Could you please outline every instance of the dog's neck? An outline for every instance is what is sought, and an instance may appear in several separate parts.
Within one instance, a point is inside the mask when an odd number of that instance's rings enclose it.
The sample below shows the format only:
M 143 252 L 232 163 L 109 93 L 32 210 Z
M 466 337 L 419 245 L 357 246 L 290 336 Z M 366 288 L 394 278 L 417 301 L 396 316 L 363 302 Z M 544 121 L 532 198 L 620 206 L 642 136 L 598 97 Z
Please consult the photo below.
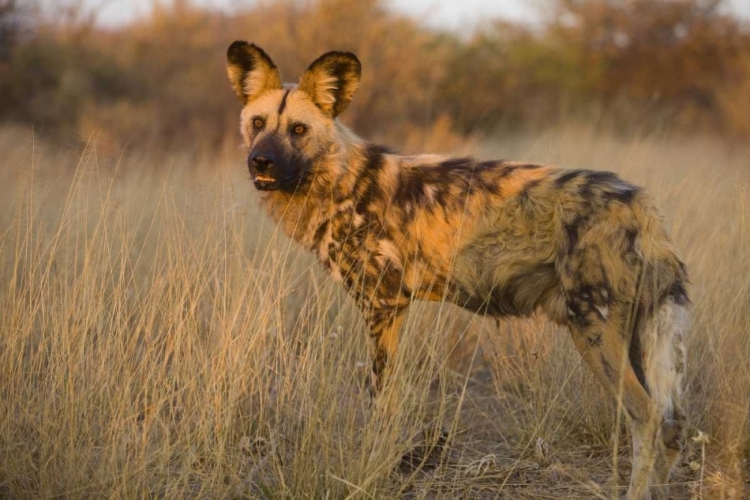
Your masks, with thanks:
M 260 203 L 276 223 L 280 225 L 288 236 L 310 250 L 317 250 L 315 233 L 326 222 L 344 213 L 354 213 L 356 207 L 353 201 L 357 196 L 352 196 L 362 178 L 363 171 L 366 167 L 363 157 L 369 154 L 371 146 L 351 132 L 344 126 L 337 123 L 339 141 L 333 144 L 314 163 L 307 182 L 293 193 L 281 191 L 259 191 Z

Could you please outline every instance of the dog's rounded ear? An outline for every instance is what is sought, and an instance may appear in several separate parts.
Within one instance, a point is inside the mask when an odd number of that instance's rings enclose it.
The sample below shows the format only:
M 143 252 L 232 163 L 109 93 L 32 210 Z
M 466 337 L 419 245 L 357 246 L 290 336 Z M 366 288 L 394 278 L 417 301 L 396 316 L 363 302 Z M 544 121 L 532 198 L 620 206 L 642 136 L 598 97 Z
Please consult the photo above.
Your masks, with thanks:
M 332 51 L 321 56 L 313 62 L 301 77 L 299 85 L 299 89 L 307 93 L 318 107 L 329 114 L 334 118 L 346 109 L 351 101 L 359 85 L 361 74 L 361 64 L 357 57 L 349 52 Z
M 243 41 L 236 41 L 229 46 L 227 53 L 227 73 L 237 96 L 243 103 L 247 103 L 255 99 L 265 92 L 271 90 L 282 89 L 282 80 L 275 65 L 268 55 L 261 48 Z

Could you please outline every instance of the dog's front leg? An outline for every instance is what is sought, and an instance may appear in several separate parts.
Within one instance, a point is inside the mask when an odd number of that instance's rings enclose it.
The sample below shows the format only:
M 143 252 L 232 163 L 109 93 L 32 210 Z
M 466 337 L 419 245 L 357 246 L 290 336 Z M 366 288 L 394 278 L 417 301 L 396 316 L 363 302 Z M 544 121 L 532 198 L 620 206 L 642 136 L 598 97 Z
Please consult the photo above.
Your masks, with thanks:
M 408 304 L 390 305 L 375 305 L 369 304 L 361 309 L 369 330 L 368 335 L 368 341 L 371 363 L 371 371 L 370 388 L 371 394 L 374 398 L 382 391 L 389 371 L 389 364 L 394 358 L 398 349 L 399 331 L 404 319 L 405 312 Z

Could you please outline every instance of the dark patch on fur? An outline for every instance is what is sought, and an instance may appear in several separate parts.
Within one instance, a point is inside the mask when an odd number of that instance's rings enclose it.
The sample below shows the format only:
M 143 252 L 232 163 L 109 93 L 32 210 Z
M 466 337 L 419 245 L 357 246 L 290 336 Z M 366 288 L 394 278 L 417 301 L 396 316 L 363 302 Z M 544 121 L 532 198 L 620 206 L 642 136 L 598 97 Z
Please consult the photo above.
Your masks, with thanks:
M 641 188 L 627 184 L 614 186 L 604 192 L 605 201 L 615 200 L 624 204 L 630 204 L 635 197 L 639 192 Z
M 498 316 L 498 314 L 489 309 L 489 302 L 487 298 L 483 298 L 471 293 L 470 291 L 457 287 L 454 302 L 462 308 L 478 314 Z
M 654 308 L 663 304 L 669 299 L 672 299 L 675 304 L 682 305 L 688 305 L 690 302 L 686 288 L 687 275 L 684 263 L 680 262 L 678 271 L 670 267 L 668 268 L 662 265 L 657 267 L 659 274 L 654 285 L 658 287 L 658 296 L 656 302 L 653 306 Z M 664 282 L 664 278 L 669 279 L 669 282 Z M 660 276 L 663 280 L 657 280 Z
M 686 284 L 688 281 L 688 277 L 686 265 L 682 262 L 679 262 L 679 272 L 676 278 L 670 287 L 667 295 L 672 298 L 675 304 L 686 306 L 691 303 L 686 288 Z
M 675 304 L 682 305 L 684 306 L 690 304 L 690 300 L 688 296 L 685 284 L 681 279 L 676 279 L 672 284 L 668 292 L 668 296 L 671 297 Z
M 590 347 L 595 348 L 601 347 L 602 343 L 602 333 L 598 333 L 594 335 L 587 338 Z
M 282 99 L 278 109 L 279 118 L 284 111 L 286 106 L 287 98 L 290 92 L 291 91 L 287 89 Z
M 386 146 L 375 144 L 367 144 L 364 151 L 365 160 L 364 169 L 367 172 L 379 171 L 383 164 L 383 155 L 390 154 L 393 152 Z
M 639 191 L 639 188 L 623 180 L 614 173 L 605 171 L 586 171 L 585 175 L 586 181 L 581 188 L 582 195 L 585 199 L 589 199 L 595 196 L 598 191 L 605 203 L 614 200 L 626 204 L 630 203 Z
M 573 313 L 569 316 L 570 322 L 579 328 L 582 329 L 590 327 L 592 324 L 591 320 L 588 317 L 586 312 L 582 310 L 578 303 L 569 303 L 568 307 Z
M 508 166 L 504 166 L 503 163 L 504 160 L 492 160 L 488 161 L 483 161 L 476 163 L 475 170 L 480 172 L 485 171 L 491 170 L 500 167 L 505 168 Z
M 605 171 L 584 171 L 586 179 L 586 184 L 592 186 L 601 186 L 618 182 L 622 182 L 617 175 L 611 172 Z
M 564 187 L 570 182 L 579 178 L 586 178 L 580 187 L 581 191 L 581 196 L 585 199 L 590 199 L 599 194 L 606 203 L 615 200 L 625 204 L 629 204 L 641 189 L 623 180 L 613 172 L 576 169 L 567 171 L 559 176 L 554 182 L 555 187 L 559 189 Z
M 330 222 L 326 221 L 317 228 L 315 232 L 313 237 L 313 241 L 315 245 L 317 248 L 326 231 Z
M 565 186 L 569 182 L 585 174 L 588 171 L 582 170 L 575 169 L 577 170 L 569 170 L 564 173 L 557 178 L 554 182 L 554 186 L 557 188 L 561 188 Z
M 475 160 L 471 157 L 461 157 L 457 158 L 451 158 L 431 168 L 437 169 L 443 172 L 450 170 L 466 170 L 476 165 Z
M 269 67 L 273 71 L 278 69 L 269 56 L 259 47 L 253 44 L 249 44 L 244 41 L 235 41 L 228 47 L 227 54 L 227 61 L 230 65 L 239 67 L 242 71 L 242 79 L 244 80 L 248 74 L 256 69 L 258 59 L 262 59 Z M 236 90 L 244 95 L 239 98 L 246 103 L 247 97 L 244 90 Z
M 246 73 L 253 71 L 255 67 L 255 59 L 251 53 L 253 50 L 257 52 L 257 55 L 264 59 L 271 69 L 276 69 L 276 66 L 268 55 L 261 48 L 243 41 L 234 41 L 229 47 L 227 51 L 227 60 L 233 65 L 239 66 Z
M 429 201 L 425 191 L 425 181 L 419 170 L 407 170 L 402 173 L 399 184 L 395 191 L 392 202 L 396 205 L 403 206 L 408 203 L 411 203 L 421 207 L 427 206 Z M 407 221 L 412 219 L 414 214 L 414 209 L 406 213 Z
M 500 173 L 499 178 L 505 178 L 509 176 L 519 168 L 515 165 L 510 165 L 502 164 L 502 161 L 501 163 L 494 165 L 499 169 Z
M 346 84 L 346 79 L 349 73 L 352 71 L 351 62 L 347 60 L 348 61 L 336 61 L 331 70 L 331 75 L 336 79 L 335 94 L 334 115 L 337 115 L 341 110 L 339 107 L 343 97 Z
M 681 422 L 674 420 L 667 420 L 661 424 L 661 437 L 665 447 L 670 450 L 681 451 L 683 448 L 683 427 Z
M 374 386 L 372 378 L 369 379 L 369 391 L 371 398 L 375 398 L 382 389 L 384 384 L 383 375 L 388 362 L 388 356 L 386 351 L 382 349 L 377 349 L 372 361 L 372 374 L 377 377 L 377 381 Z
M 606 358 L 603 352 L 600 356 L 600 361 L 605 375 L 607 379 L 614 383 L 619 382 L 616 378 L 616 373 L 612 366 Z
M 390 261 L 386 260 L 383 269 L 378 269 L 377 265 L 373 264 L 369 266 L 370 269 L 377 270 L 374 279 L 380 282 L 379 284 L 393 293 L 400 291 L 403 280 L 402 274 L 398 269 L 394 267 Z
M 309 173 L 313 163 L 311 159 L 301 154 L 295 152 L 290 158 L 289 162 L 296 170 L 295 174 L 297 178 L 293 177 L 282 183 L 280 189 L 287 192 L 292 193 L 299 192 L 301 188 L 310 184 L 311 180 Z
M 447 160 L 437 165 L 417 167 L 418 170 L 428 183 L 444 188 L 438 190 L 438 197 L 443 192 L 443 199 L 436 198 L 436 202 L 442 204 L 449 202 L 454 202 L 462 203 L 464 196 L 476 193 L 493 194 L 500 194 L 500 186 L 489 173 L 499 167 L 502 163 L 491 161 L 477 162 L 472 156 Z M 451 185 L 458 187 L 459 199 L 451 200 L 445 199 L 445 194 L 449 193 Z
M 372 362 L 372 372 L 377 376 L 381 376 L 387 364 L 388 359 L 387 352 L 384 350 L 378 349 L 376 352 Z
M 578 244 L 579 239 L 582 228 L 587 221 L 585 217 L 579 215 L 570 223 L 564 225 L 564 229 L 566 233 L 568 240 L 568 245 L 567 249 L 569 254 L 573 252 Z
M 646 379 L 643 364 L 643 356 L 641 344 L 641 331 L 643 328 L 643 315 L 640 310 L 635 312 L 635 317 L 633 323 L 633 328 L 628 353 L 629 361 L 637 378 L 645 390 L 650 394 L 650 390 Z
M 530 198 L 529 193 L 537 187 L 542 184 L 542 179 L 536 179 L 526 183 L 521 190 L 518 195 L 518 196 L 522 203 L 528 202 Z
M 359 79 L 361 75 L 361 64 L 355 55 L 349 52 L 333 51 L 322 55 L 311 64 L 308 70 L 320 70 L 319 66 L 324 68 L 324 72 L 336 80 L 332 90 L 334 101 L 332 112 L 333 116 L 336 116 L 345 109 L 348 103 L 343 100 L 347 84 L 347 80 L 354 78 Z
M 503 164 L 494 161 L 484 162 L 477 162 L 471 157 L 449 159 L 438 164 L 421 165 L 402 171 L 400 181 L 393 200 L 395 205 L 400 205 L 407 221 L 411 220 L 418 207 L 446 207 L 465 204 L 467 196 L 480 193 L 485 194 L 499 194 L 501 189 L 496 176 L 491 175 L 491 171 Z M 426 191 L 429 186 L 433 190 L 431 199 L 427 197 Z
M 370 315 L 366 320 L 370 328 L 370 337 L 375 338 L 379 337 L 385 329 L 389 327 L 393 322 L 408 306 L 410 302 L 406 301 L 403 303 L 394 303 L 384 308 L 374 308 L 370 311 Z
M 364 154 L 365 159 L 361 174 L 355 183 L 355 189 L 358 193 L 358 197 L 355 209 L 356 213 L 366 217 L 368 223 L 370 222 L 367 210 L 371 203 L 378 189 L 377 182 L 378 172 L 383 168 L 384 162 L 384 155 L 390 152 L 388 148 L 380 145 L 372 144 L 368 144 L 365 149 Z
M 625 232 L 626 251 L 628 252 L 635 251 L 636 243 L 636 239 L 638 235 L 638 229 L 626 229 Z
M 572 297 L 567 300 L 567 306 L 570 310 L 569 319 L 572 324 L 581 329 L 584 329 L 588 327 L 592 324 L 587 315 L 588 310 L 584 310 L 584 306 L 585 304 L 576 298 Z

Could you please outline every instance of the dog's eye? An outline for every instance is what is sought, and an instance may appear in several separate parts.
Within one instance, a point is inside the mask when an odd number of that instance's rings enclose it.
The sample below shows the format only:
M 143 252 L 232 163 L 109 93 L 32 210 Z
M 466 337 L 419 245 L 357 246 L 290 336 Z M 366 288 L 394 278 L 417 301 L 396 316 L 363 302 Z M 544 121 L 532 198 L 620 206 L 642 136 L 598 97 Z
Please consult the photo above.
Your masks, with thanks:
M 255 118 L 253 121 L 253 127 L 256 129 L 260 129 L 262 128 L 264 124 L 264 120 L 261 118 Z
M 298 124 L 293 127 L 293 133 L 298 136 L 303 134 L 307 131 L 307 127 L 306 126 L 301 124 Z

